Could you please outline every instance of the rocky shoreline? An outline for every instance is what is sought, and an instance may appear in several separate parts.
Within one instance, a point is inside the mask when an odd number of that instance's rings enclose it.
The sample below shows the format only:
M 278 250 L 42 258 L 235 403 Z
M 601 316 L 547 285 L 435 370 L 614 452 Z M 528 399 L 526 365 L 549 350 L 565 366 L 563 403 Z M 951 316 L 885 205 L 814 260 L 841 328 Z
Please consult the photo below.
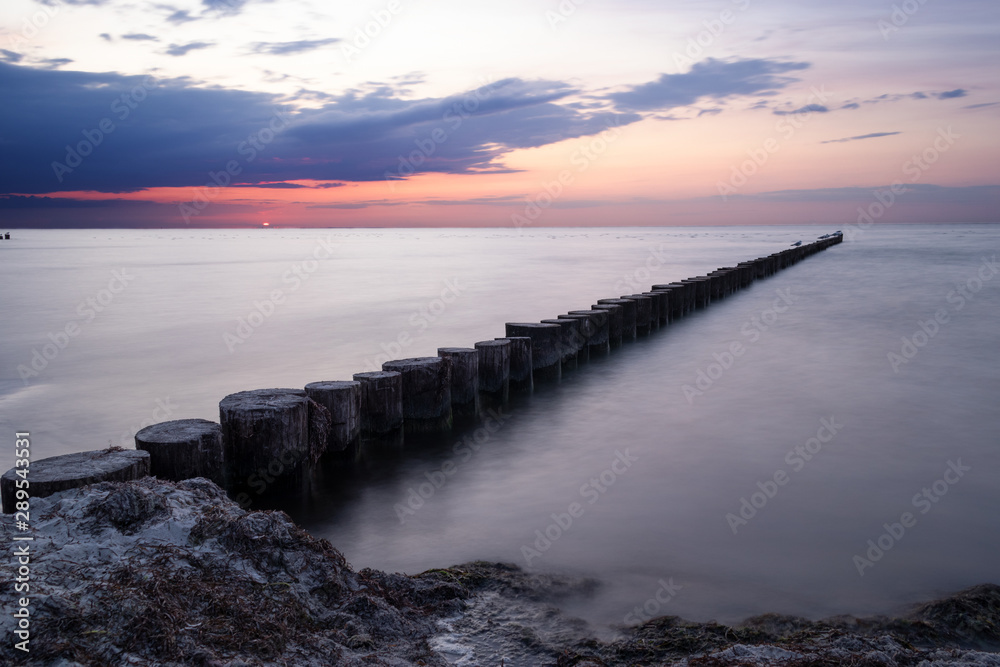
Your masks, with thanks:
M 7 612 L 0 623 L 5 639 L 0 656 L 5 664 L 60 665 L 385 665 L 389 666 L 554 665 L 564 666 L 635 665 L 743 666 L 756 665 L 1000 666 L 1000 586 L 985 584 L 916 608 L 901 618 L 837 618 L 818 621 L 768 614 L 731 626 L 663 617 L 622 630 L 618 640 L 596 640 L 583 621 L 566 616 L 558 608 L 560 600 L 589 594 L 599 584 L 592 580 L 528 574 L 511 565 L 478 562 L 407 576 L 352 568 L 328 541 L 315 539 L 280 512 L 245 512 L 211 481 L 197 478 L 177 483 L 147 478 L 138 481 L 100 484 L 32 500 L 33 542 L 14 543 L 14 519 L 6 515 L 0 525 L 7 545 L 30 544 L 30 653 L 14 649 L 17 620 Z M 17 603 L 13 586 L 5 586 L 0 597 L 8 611 Z M 0 562 L 5 582 L 15 581 L 13 557 Z

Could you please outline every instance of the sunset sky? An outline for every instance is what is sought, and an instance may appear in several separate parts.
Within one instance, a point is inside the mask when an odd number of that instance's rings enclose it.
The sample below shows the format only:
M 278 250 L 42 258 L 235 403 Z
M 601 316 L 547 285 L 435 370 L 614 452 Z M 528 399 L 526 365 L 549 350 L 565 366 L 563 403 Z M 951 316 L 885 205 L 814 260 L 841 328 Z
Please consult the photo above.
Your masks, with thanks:
M 0 214 L 4 227 L 77 227 L 442 226 L 709 225 L 784 223 L 850 224 L 864 211 L 880 222 L 996 222 L 1000 217 L 1000 4 L 993 0 L 844 0 L 833 4 L 780 0 L 660 1 L 648 0 L 392 0 L 341 2 L 315 0 L 5 0 L 0 5 Z

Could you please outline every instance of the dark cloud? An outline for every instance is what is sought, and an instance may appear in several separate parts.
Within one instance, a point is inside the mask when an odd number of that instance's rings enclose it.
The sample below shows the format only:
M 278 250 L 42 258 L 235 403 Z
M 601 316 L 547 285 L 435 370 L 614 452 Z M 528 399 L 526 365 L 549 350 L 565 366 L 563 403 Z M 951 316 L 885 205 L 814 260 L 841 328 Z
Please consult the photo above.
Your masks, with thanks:
M 287 42 L 258 42 L 251 45 L 251 49 L 256 53 L 275 55 L 285 55 L 314 50 L 341 41 L 339 38 L 326 38 L 328 39 L 308 40 L 302 40 Z
M 270 189 L 300 189 L 309 188 L 309 186 L 295 183 L 277 182 L 279 183 L 244 183 L 236 184 L 232 187 L 250 187 Z
M 166 53 L 172 56 L 183 56 L 193 50 L 197 50 L 207 48 L 214 46 L 213 43 L 202 42 L 198 41 L 182 45 L 172 44 L 167 48 Z
M 209 11 L 214 11 L 224 15 L 238 14 L 248 2 L 248 0 L 202 0 L 202 5 Z
M 988 103 L 981 103 L 970 105 L 965 106 L 961 108 L 968 109 L 973 109 L 984 108 L 994 106 L 998 104 L 997 102 L 990 102 Z
M 880 132 L 832 140 L 827 140 L 820 143 L 824 144 L 833 143 L 841 143 L 867 139 L 889 136 L 901 134 L 898 130 L 891 132 Z
M 63 197 L 57 197 L 6 195 L 0 195 L 0 210 L 25 209 L 79 208 L 98 208 L 124 206 L 139 204 L 154 204 L 150 201 L 115 199 L 92 200 Z
M 110 42 L 113 41 L 113 40 L 110 34 L 106 33 L 102 33 L 98 36 L 100 37 L 106 41 Z
M 946 99 L 950 99 L 964 97 L 967 95 L 967 91 L 963 89 L 954 89 L 954 90 L 942 92 L 937 94 L 937 98 L 942 100 Z
M 900 93 L 892 94 L 888 93 L 864 100 L 856 99 L 840 108 L 858 108 L 860 104 L 871 105 L 885 103 L 890 103 L 909 100 L 929 100 L 933 99 L 942 100 L 964 97 L 967 96 L 967 90 L 959 88 L 954 90 L 939 92 L 925 92 L 919 91 L 911 93 Z
M 325 101 L 321 107 L 292 113 L 277 95 L 214 87 L 198 87 L 186 80 L 150 81 L 142 77 L 105 73 L 50 71 L 0 63 L 0 96 L 6 103 L 0 107 L 0 192 L 27 194 L 80 190 L 127 192 L 149 187 L 202 186 L 234 160 L 241 170 L 233 182 L 251 184 L 298 180 L 353 182 L 405 177 L 418 172 L 473 173 L 506 171 L 501 159 L 512 149 L 539 146 L 590 135 L 638 121 L 640 115 L 572 109 L 562 104 L 580 91 L 562 82 L 507 79 L 447 98 L 401 99 L 390 85 L 374 84 L 365 90 L 351 90 Z M 74 166 L 67 159 L 81 144 L 89 154 Z M 97 130 L 103 119 L 114 126 L 110 134 Z M 73 167 L 71 172 L 56 174 L 55 162 Z
M 171 23 L 181 24 L 198 20 L 198 17 L 191 16 L 189 10 L 173 10 L 172 13 L 167 16 L 166 20 Z
M 121 35 L 122 39 L 137 41 L 158 41 L 157 37 L 143 33 L 130 33 Z
M 20 61 L 23 57 L 23 55 L 19 53 L 5 49 L 0 49 L 0 61 L 11 63 L 16 63 Z
M 772 112 L 776 115 L 791 115 L 811 113 L 829 113 L 829 108 L 823 105 L 812 103 L 793 110 L 775 110 Z
M 719 99 L 738 95 L 765 94 L 778 90 L 797 80 L 783 74 L 808 68 L 810 64 L 802 62 L 788 62 L 763 59 L 747 59 L 728 61 L 708 59 L 692 66 L 690 72 L 679 74 L 664 74 L 654 81 L 630 87 L 627 91 L 607 95 L 618 109 L 628 111 L 660 111 L 692 104 L 702 98 Z
M 45 59 L 41 61 L 44 67 L 52 69 L 58 68 L 64 65 L 74 62 L 72 59 L 66 58 L 52 58 L 48 59 Z

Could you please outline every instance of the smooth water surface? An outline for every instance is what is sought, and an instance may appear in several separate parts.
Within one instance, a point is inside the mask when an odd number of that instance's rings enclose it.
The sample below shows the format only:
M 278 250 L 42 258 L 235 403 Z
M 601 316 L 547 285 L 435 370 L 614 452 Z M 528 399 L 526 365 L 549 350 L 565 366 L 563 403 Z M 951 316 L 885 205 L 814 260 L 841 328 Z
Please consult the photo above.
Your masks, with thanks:
M 634 608 L 725 621 L 768 610 L 810 616 L 879 612 L 985 581 L 1000 582 L 1000 489 L 995 481 L 1000 465 L 1000 278 L 990 263 L 1000 245 L 1000 226 L 884 226 L 817 255 L 563 377 L 562 382 L 514 399 L 478 448 L 456 444 L 471 428 L 435 442 L 412 443 L 398 456 L 323 475 L 309 497 L 280 503 L 302 524 L 343 551 L 354 566 L 414 572 L 475 559 L 510 561 L 535 570 L 561 570 L 596 577 L 604 583 L 594 598 L 577 602 L 570 610 L 596 622 L 634 622 Z M 393 357 L 422 356 L 502 335 L 505 321 L 533 321 L 770 253 L 832 229 L 752 227 L 697 229 L 456 230 L 20 231 L 1 245 L 0 421 L 11 445 L 0 449 L 0 467 L 13 465 L 13 431 L 30 430 L 37 457 L 123 444 L 144 423 L 174 418 L 218 418 L 217 401 L 232 391 L 347 378 Z M 869 565 L 857 562 L 879 539 L 889 549 Z M 31 376 L 34 350 L 53 357 Z M 58 334 L 74 323 L 80 331 L 71 337 Z M 908 511 L 909 527 L 894 527 Z

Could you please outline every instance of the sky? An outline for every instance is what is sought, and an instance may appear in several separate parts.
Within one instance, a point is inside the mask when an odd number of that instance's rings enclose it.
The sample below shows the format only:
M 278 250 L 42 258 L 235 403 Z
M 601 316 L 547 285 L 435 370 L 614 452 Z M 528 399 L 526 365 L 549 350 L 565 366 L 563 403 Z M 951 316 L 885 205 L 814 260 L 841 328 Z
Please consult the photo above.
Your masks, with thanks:
M 858 222 L 1000 222 L 1000 4 L 993 0 L 844 0 L 833 4 L 774 0 L 663 1 L 645 0 L 359 0 L 2 0 L 0 21 L 0 227 L 496 227 L 799 224 L 847 225 Z

